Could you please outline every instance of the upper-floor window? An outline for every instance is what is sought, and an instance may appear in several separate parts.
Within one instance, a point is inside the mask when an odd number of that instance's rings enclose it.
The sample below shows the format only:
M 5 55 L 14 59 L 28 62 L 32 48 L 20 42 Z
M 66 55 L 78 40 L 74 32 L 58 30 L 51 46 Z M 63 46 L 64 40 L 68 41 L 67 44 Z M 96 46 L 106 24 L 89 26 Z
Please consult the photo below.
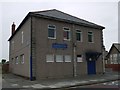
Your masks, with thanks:
M 70 40 L 70 29 L 68 28 L 64 28 L 64 40 Z
M 56 39 L 56 29 L 55 25 L 48 25 L 48 38 L 52 39 Z
M 14 41 L 12 41 L 11 46 L 12 50 L 14 50 Z
M 82 32 L 78 30 L 76 30 L 76 40 L 78 41 L 82 41 Z
M 93 32 L 88 32 L 88 42 L 93 42 Z
M 23 37 L 24 39 L 23 30 L 21 33 L 21 42 L 23 45 Z

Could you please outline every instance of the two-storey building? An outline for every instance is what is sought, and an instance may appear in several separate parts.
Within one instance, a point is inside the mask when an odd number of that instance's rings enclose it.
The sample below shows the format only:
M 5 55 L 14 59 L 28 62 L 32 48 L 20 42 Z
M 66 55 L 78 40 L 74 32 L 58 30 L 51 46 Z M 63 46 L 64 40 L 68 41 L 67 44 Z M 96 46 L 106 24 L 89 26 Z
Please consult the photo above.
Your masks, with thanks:
M 12 25 L 12 34 L 10 38 L 9 37 L 10 47 L 10 52 L 9 56 L 10 60 L 10 70 L 12 73 L 27 77 L 28 77 L 32 80 L 34 78 L 38 79 L 45 78 L 56 78 L 73 77 L 85 75 L 98 74 L 103 73 L 102 51 L 103 45 L 103 35 L 102 31 L 104 27 L 73 16 L 57 10 L 56 9 L 52 9 L 52 10 L 41 11 L 35 12 L 29 12 L 22 22 L 21 23 L 15 31 L 15 24 Z

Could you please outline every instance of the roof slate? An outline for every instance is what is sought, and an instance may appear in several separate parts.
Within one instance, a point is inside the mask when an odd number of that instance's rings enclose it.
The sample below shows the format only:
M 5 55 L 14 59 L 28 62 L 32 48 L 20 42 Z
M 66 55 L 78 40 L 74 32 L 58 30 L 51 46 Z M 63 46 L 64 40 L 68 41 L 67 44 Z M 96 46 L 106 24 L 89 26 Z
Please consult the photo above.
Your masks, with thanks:
M 120 43 L 115 43 L 113 44 L 119 51 L 120 53 Z
M 40 11 L 36 12 L 33 12 L 31 13 L 44 16 L 58 18 L 59 19 L 71 21 L 83 24 L 94 27 L 98 27 L 104 29 L 104 27 L 93 23 L 87 21 L 76 17 L 68 14 L 55 9 L 51 9 L 53 10 Z

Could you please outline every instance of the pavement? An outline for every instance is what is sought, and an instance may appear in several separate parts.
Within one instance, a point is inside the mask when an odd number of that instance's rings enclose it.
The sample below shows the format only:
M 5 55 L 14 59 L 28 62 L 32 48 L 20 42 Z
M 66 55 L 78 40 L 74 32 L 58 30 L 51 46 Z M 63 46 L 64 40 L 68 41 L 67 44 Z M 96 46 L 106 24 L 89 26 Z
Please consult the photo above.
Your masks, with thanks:
M 88 75 L 74 78 L 70 78 L 58 79 L 47 79 L 31 81 L 27 79 L 11 74 L 12 73 L 1 75 L 3 76 L 2 81 L 2 87 L 3 89 L 1 90 L 4 90 L 6 88 L 16 88 L 15 90 L 18 88 L 25 89 L 33 90 L 34 89 L 52 89 L 50 90 L 57 89 L 64 90 L 71 87 L 82 86 L 95 84 L 102 83 L 110 81 L 120 80 L 120 78 L 118 72 L 106 72 L 105 74 L 95 75 Z

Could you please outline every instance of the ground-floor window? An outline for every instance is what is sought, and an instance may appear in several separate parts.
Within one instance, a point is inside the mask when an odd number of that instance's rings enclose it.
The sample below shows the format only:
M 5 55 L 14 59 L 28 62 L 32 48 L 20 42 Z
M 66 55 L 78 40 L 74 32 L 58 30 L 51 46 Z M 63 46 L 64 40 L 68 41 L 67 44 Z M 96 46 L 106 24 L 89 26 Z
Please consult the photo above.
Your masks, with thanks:
M 19 60 L 18 62 L 18 56 L 16 56 L 15 59 L 16 64 L 18 64 Z
M 11 59 L 11 64 L 14 64 L 14 58 Z
M 63 55 L 56 55 L 56 59 L 55 57 L 56 61 L 57 62 L 63 62 Z
M 46 62 L 54 62 L 54 55 L 52 54 L 48 54 L 50 55 L 46 55 Z
M 118 64 L 120 64 L 120 54 L 118 54 Z
M 82 55 L 77 55 L 77 62 L 83 62 L 83 60 Z
M 113 54 L 113 58 L 114 64 L 115 64 L 119 63 L 117 61 L 117 54 Z
M 57 55 L 50 54 L 46 55 L 46 62 L 55 62 L 53 61 L 58 62 L 71 62 L 72 60 L 71 55 Z
M 64 56 L 65 62 L 71 62 L 71 56 L 70 55 L 66 55 Z
M 20 55 L 20 60 L 21 64 L 24 64 L 24 54 Z

